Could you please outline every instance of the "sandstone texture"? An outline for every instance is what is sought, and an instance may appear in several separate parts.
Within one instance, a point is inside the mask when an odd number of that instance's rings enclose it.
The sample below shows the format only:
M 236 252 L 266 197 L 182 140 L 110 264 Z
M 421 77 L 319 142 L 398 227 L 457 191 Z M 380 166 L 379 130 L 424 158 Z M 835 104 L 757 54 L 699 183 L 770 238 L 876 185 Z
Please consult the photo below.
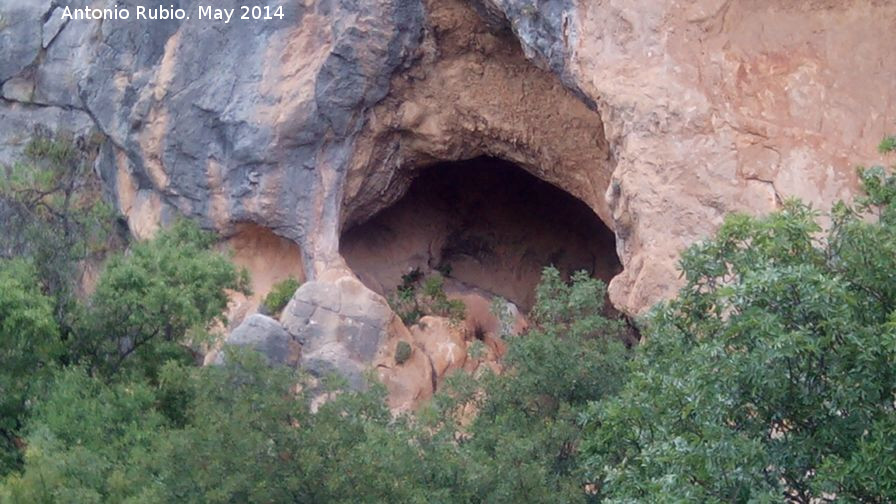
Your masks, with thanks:
M 613 180 L 607 194 L 624 271 L 609 286 L 614 305 L 631 313 L 642 312 L 658 300 L 673 295 L 678 286 L 677 255 L 684 247 L 711 234 L 729 211 L 759 214 L 774 210 L 783 199 L 797 196 L 823 210 L 856 191 L 855 165 L 876 163 L 876 144 L 896 126 L 896 55 L 888 48 L 896 45 L 896 4 L 886 1 L 825 0 L 796 2 L 712 0 L 673 2 L 646 0 L 577 3 L 575 37 L 568 38 L 568 72 L 582 92 L 595 98 L 614 157 Z
M 61 20 L 60 3 L 49 0 L 0 0 L 0 163 L 15 162 L 35 129 L 105 138 L 95 168 L 135 237 L 144 238 L 183 214 L 218 232 L 255 279 L 253 297 L 234 301 L 234 342 L 278 349 L 281 327 L 300 348 L 297 359 L 318 374 L 337 369 L 360 387 L 365 370 L 375 368 L 401 408 L 431 394 L 445 374 L 464 367 L 471 328 L 452 328 L 435 319 L 408 329 L 384 299 L 411 267 L 439 268 L 459 229 L 491 228 L 492 263 L 472 253 L 454 261 L 462 288 L 478 293 L 487 305 L 494 293 L 510 298 L 524 311 L 531 303 L 531 288 L 539 267 L 557 259 L 552 244 L 576 242 L 570 235 L 553 236 L 534 225 L 532 233 L 514 233 L 504 224 L 456 221 L 458 216 L 488 215 L 472 206 L 451 215 L 412 211 L 401 216 L 402 198 L 426 168 L 437 165 L 447 173 L 473 158 L 501 159 L 580 201 L 603 231 L 563 250 L 572 269 L 588 255 L 592 273 L 610 281 L 610 298 L 615 308 L 634 316 L 673 294 L 680 284 L 676 258 L 683 248 L 710 235 L 729 211 L 765 214 L 793 195 L 824 209 L 856 191 L 855 164 L 876 164 L 875 145 L 896 127 L 896 3 L 885 0 L 357 0 L 302 0 L 282 3 L 284 18 L 260 22 Z M 305 282 L 278 321 L 251 315 L 270 286 L 291 275 Z M 395 233 L 381 249 L 351 233 L 375 222 Z M 533 199 L 531 214 L 561 220 L 552 204 Z M 410 361 L 394 365 L 396 341 L 413 344 Z M 438 196 L 467 206 L 473 200 L 442 190 Z M 458 177 L 459 193 L 472 193 L 473 177 Z M 178 0 L 177 6 L 195 13 L 199 0 Z M 237 0 L 219 0 L 214 7 L 234 8 Z M 485 203 L 504 202 L 497 188 Z M 143 0 L 122 0 L 117 5 L 132 8 Z M 64 5 L 81 8 L 87 0 L 74 0 Z

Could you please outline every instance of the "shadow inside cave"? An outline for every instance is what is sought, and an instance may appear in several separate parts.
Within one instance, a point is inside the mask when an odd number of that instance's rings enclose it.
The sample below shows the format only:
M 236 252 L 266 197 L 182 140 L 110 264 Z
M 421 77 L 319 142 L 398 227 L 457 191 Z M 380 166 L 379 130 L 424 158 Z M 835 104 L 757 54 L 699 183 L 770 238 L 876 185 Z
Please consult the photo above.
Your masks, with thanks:
M 542 269 L 552 264 L 565 275 L 581 269 L 606 282 L 621 271 L 613 233 L 586 204 L 564 191 L 535 177 L 511 162 L 487 157 L 436 164 L 421 169 L 404 196 L 395 203 L 367 220 L 344 231 L 341 238 L 341 252 L 350 267 L 368 287 L 384 295 L 394 291 L 401 284 L 403 275 L 416 270 L 426 274 L 437 271 L 447 277 L 446 286 L 474 288 L 506 298 L 525 311 L 531 310 Z

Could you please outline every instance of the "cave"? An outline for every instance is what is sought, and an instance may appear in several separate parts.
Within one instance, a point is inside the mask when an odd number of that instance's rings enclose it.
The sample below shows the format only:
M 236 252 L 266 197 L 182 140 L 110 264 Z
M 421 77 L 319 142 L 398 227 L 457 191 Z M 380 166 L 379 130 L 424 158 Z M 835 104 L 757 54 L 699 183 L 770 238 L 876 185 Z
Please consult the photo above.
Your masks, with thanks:
M 586 204 L 561 189 L 534 176 L 512 162 L 490 157 L 480 157 L 470 160 L 434 164 L 418 170 L 404 195 L 393 204 L 364 221 L 345 229 L 341 237 L 340 250 L 348 265 L 370 289 L 387 296 L 399 287 L 404 275 L 441 273 L 445 278 L 446 291 L 472 289 L 503 297 L 527 313 L 534 304 L 536 288 L 543 268 L 552 265 L 566 275 L 581 269 L 606 282 L 621 271 L 613 233 Z

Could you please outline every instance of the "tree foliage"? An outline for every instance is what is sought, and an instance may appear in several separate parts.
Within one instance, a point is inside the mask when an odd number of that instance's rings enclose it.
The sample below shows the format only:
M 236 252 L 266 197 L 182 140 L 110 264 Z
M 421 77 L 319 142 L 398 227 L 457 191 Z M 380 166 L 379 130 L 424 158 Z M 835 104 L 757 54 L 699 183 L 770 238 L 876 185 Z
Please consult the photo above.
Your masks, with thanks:
M 46 271 L 66 272 L 83 254 L 65 255 L 57 271 L 24 237 L 23 247 L 0 262 L 0 502 L 465 502 L 893 502 L 896 498 L 896 253 L 896 176 L 877 166 L 860 173 L 867 193 L 852 203 L 835 205 L 823 230 L 819 213 L 797 201 L 786 201 L 779 212 L 760 218 L 732 214 L 713 238 L 690 248 L 680 259 L 685 284 L 676 298 L 660 305 L 643 320 L 644 342 L 631 351 L 622 344 L 623 325 L 603 316 L 604 284 L 579 272 L 566 281 L 553 267 L 544 271 L 526 334 L 505 337 L 508 345 L 500 373 L 454 374 L 429 405 L 412 415 L 394 416 L 386 406 L 382 385 L 360 392 L 323 388 L 292 368 L 267 366 L 259 355 L 233 351 L 223 366 L 195 367 L 189 348 L 226 307 L 225 289 L 246 287 L 246 280 L 212 245 L 215 238 L 184 221 L 108 260 L 94 293 L 81 301 L 47 281 Z M 419 272 L 405 279 L 403 306 L 414 319 L 425 309 L 451 313 L 440 279 L 425 280 Z M 52 211 L 60 199 L 46 195 L 31 200 L 36 229 L 60 229 Z M 0 189 L 0 204 L 12 205 L 44 182 L 35 175 Z M 45 145 L 44 156 L 65 161 L 65 153 Z M 880 145 L 883 152 L 896 150 L 890 138 Z
M 0 167 L 0 238 L 0 258 L 28 258 L 36 271 L 36 278 L 42 289 L 54 302 L 54 316 L 65 334 L 68 330 L 70 310 L 75 302 L 74 291 L 84 261 L 101 259 L 108 249 L 115 225 L 112 209 L 101 200 L 99 182 L 90 168 L 98 146 L 96 140 L 74 140 L 66 136 L 41 133 L 35 136 L 26 146 L 24 160 L 11 166 Z
M 298 280 L 291 276 L 281 281 L 276 283 L 265 297 L 263 301 L 263 306 L 265 311 L 275 315 L 279 314 L 283 310 L 301 285 Z
M 26 401 L 45 379 L 62 350 L 57 327 L 53 318 L 53 301 L 41 292 L 37 285 L 36 273 L 30 265 L 20 260 L 0 260 L 0 474 L 4 474 L 20 462 L 19 441 L 18 435 L 25 422 L 27 413 Z
M 575 413 L 589 401 L 599 399 L 622 385 L 623 349 L 615 334 L 619 325 L 589 311 L 591 306 L 600 308 L 604 294 L 602 283 L 578 274 L 569 286 L 550 268 L 539 291 L 540 319 L 535 330 L 510 342 L 506 374 L 458 382 L 429 412 L 429 418 L 394 417 L 385 404 L 382 386 L 363 392 L 341 392 L 319 407 L 311 405 L 310 387 L 295 388 L 304 378 L 289 368 L 268 368 L 256 354 L 233 353 L 223 367 L 197 368 L 174 360 L 162 365 L 153 381 L 131 373 L 110 381 L 79 366 L 56 372 L 51 394 L 38 407 L 29 424 L 25 468 L 0 486 L 0 497 L 27 502 L 457 502 L 581 502 L 587 498 L 578 446 L 581 432 Z M 461 422 L 460 410 L 471 406 L 479 410 L 471 424 Z M 588 313 L 586 323 L 576 317 Z
M 127 362 L 151 374 L 170 357 L 183 356 L 187 339 L 201 336 L 203 330 L 221 317 L 227 303 L 226 289 L 245 290 L 247 280 L 237 272 L 227 256 L 211 250 L 215 237 L 183 219 L 161 233 L 153 240 L 135 244 L 126 253 L 112 256 L 108 261 L 93 294 L 86 305 L 71 348 L 78 360 L 107 373 L 117 372 Z
M 602 483 L 601 492 L 607 501 L 793 502 L 808 503 L 835 498 L 868 502 L 890 501 L 896 497 L 896 460 L 893 456 L 894 399 L 896 395 L 896 286 L 891 275 L 896 269 L 896 229 L 889 217 L 894 206 L 892 179 L 879 172 L 864 173 L 869 196 L 857 209 L 842 204 L 835 207 L 831 229 L 824 234 L 817 223 L 818 214 L 799 202 L 787 201 L 781 211 L 761 219 L 738 215 L 729 217 L 714 239 L 687 250 L 681 262 L 687 283 L 676 299 L 658 308 L 651 318 L 646 342 L 639 349 L 628 384 L 616 398 L 593 404 L 588 415 L 590 464 Z M 873 208 L 880 219 L 868 222 L 862 213 Z
M 536 303 L 532 313 L 533 327 L 523 335 L 512 338 L 504 361 L 505 372 L 499 375 L 485 374 L 479 381 L 455 374 L 452 387 L 436 402 L 441 411 L 434 421 L 442 427 L 442 442 L 451 445 L 446 439 L 458 438 L 461 446 L 448 459 L 457 459 L 464 470 L 463 481 L 454 485 L 456 502 L 585 502 L 589 497 L 585 487 L 589 483 L 579 448 L 582 432 L 578 419 L 579 413 L 591 401 L 599 401 L 616 393 L 625 381 L 626 351 L 622 341 L 622 323 L 602 316 L 605 293 L 604 284 L 582 272 L 575 273 L 567 284 L 555 268 L 546 268 L 536 292 Z M 470 421 L 465 417 L 476 412 Z

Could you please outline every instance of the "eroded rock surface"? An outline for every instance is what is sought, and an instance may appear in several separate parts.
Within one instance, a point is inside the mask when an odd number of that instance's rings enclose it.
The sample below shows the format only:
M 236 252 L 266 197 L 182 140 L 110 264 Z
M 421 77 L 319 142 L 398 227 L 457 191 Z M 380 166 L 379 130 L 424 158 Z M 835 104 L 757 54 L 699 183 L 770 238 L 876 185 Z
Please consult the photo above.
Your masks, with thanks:
M 301 268 L 309 286 L 294 302 L 299 313 L 309 354 L 355 373 L 393 351 L 396 338 L 415 339 L 380 300 L 361 305 L 370 313 L 348 314 L 326 305 L 326 292 L 375 300 L 377 295 L 358 282 L 338 251 L 343 229 L 365 222 L 400 199 L 424 165 L 488 156 L 507 160 L 585 203 L 614 234 L 622 271 L 611 280 L 610 297 L 615 306 L 633 315 L 674 293 L 680 282 L 676 261 L 682 248 L 711 234 L 730 210 L 758 213 L 773 211 L 784 197 L 798 196 L 823 209 L 856 190 L 854 164 L 875 162 L 875 143 L 893 128 L 896 111 L 896 4 L 883 0 L 821 0 L 806 2 L 707 0 L 307 0 L 283 3 L 283 20 L 223 24 L 204 21 L 61 21 L 57 3 L 41 0 L 0 0 L 0 162 L 14 161 L 34 127 L 107 138 L 95 167 L 136 237 L 147 237 L 182 213 L 233 238 L 244 225 L 258 226 L 297 245 L 279 256 L 293 266 L 272 261 L 263 284 Z M 369 338 L 352 347 L 347 321 L 361 321 Z M 315 316 L 329 333 L 311 337 Z M 174 2 L 193 13 L 199 0 Z M 426 395 L 422 388 L 408 386 L 408 397 Z M 234 8 L 237 0 L 220 0 L 215 7 Z M 133 8 L 138 0 L 124 0 L 118 5 Z
M 684 247 L 711 234 L 729 211 L 764 213 L 774 210 L 785 197 L 797 196 L 822 209 L 856 191 L 855 165 L 878 162 L 875 145 L 893 128 L 896 111 L 896 55 L 887 48 L 895 45 L 896 4 L 885 1 L 824 0 L 808 2 L 706 0 L 670 1 L 639 0 L 633 1 L 577 2 L 575 21 L 578 37 L 569 40 L 569 73 L 583 92 L 596 99 L 616 165 L 608 197 L 624 270 L 609 286 L 613 304 L 632 313 L 644 311 L 656 301 L 673 295 L 680 282 L 676 258 Z
M 235 347 L 245 347 L 261 353 L 270 364 L 296 366 L 299 361 L 301 347 L 295 340 L 276 320 L 261 314 L 252 314 L 227 337 L 226 344 Z M 216 362 L 224 362 L 224 353 L 219 353 Z
M 564 192 L 526 173 L 517 166 L 491 158 L 478 158 L 464 163 L 441 164 L 424 169 L 401 200 L 366 222 L 347 229 L 342 236 L 341 251 L 351 269 L 367 286 L 384 295 L 392 293 L 401 285 L 403 276 L 413 271 L 423 275 L 440 274 L 505 298 L 528 311 L 534 303 L 535 290 L 545 265 L 553 265 L 566 275 L 582 269 L 607 282 L 620 271 L 613 235 L 588 206 Z
M 308 282 L 301 286 L 283 311 L 281 319 L 284 328 L 302 347 L 301 364 L 316 376 L 323 377 L 332 372 L 337 372 L 347 378 L 352 387 L 362 388 L 364 383 L 364 371 L 382 349 L 382 345 L 400 322 L 382 297 L 372 292 L 352 276 L 344 276 L 332 282 Z
M 232 261 L 238 268 L 244 268 L 249 274 L 251 292 L 247 295 L 236 292 L 231 293 L 227 319 L 230 327 L 237 327 L 246 316 L 259 310 L 265 297 L 276 284 L 291 278 L 302 284 L 305 279 L 301 250 L 295 242 L 274 234 L 271 230 L 249 223 L 239 223 L 234 226 L 234 234 L 221 241 L 220 248 L 232 253 Z

